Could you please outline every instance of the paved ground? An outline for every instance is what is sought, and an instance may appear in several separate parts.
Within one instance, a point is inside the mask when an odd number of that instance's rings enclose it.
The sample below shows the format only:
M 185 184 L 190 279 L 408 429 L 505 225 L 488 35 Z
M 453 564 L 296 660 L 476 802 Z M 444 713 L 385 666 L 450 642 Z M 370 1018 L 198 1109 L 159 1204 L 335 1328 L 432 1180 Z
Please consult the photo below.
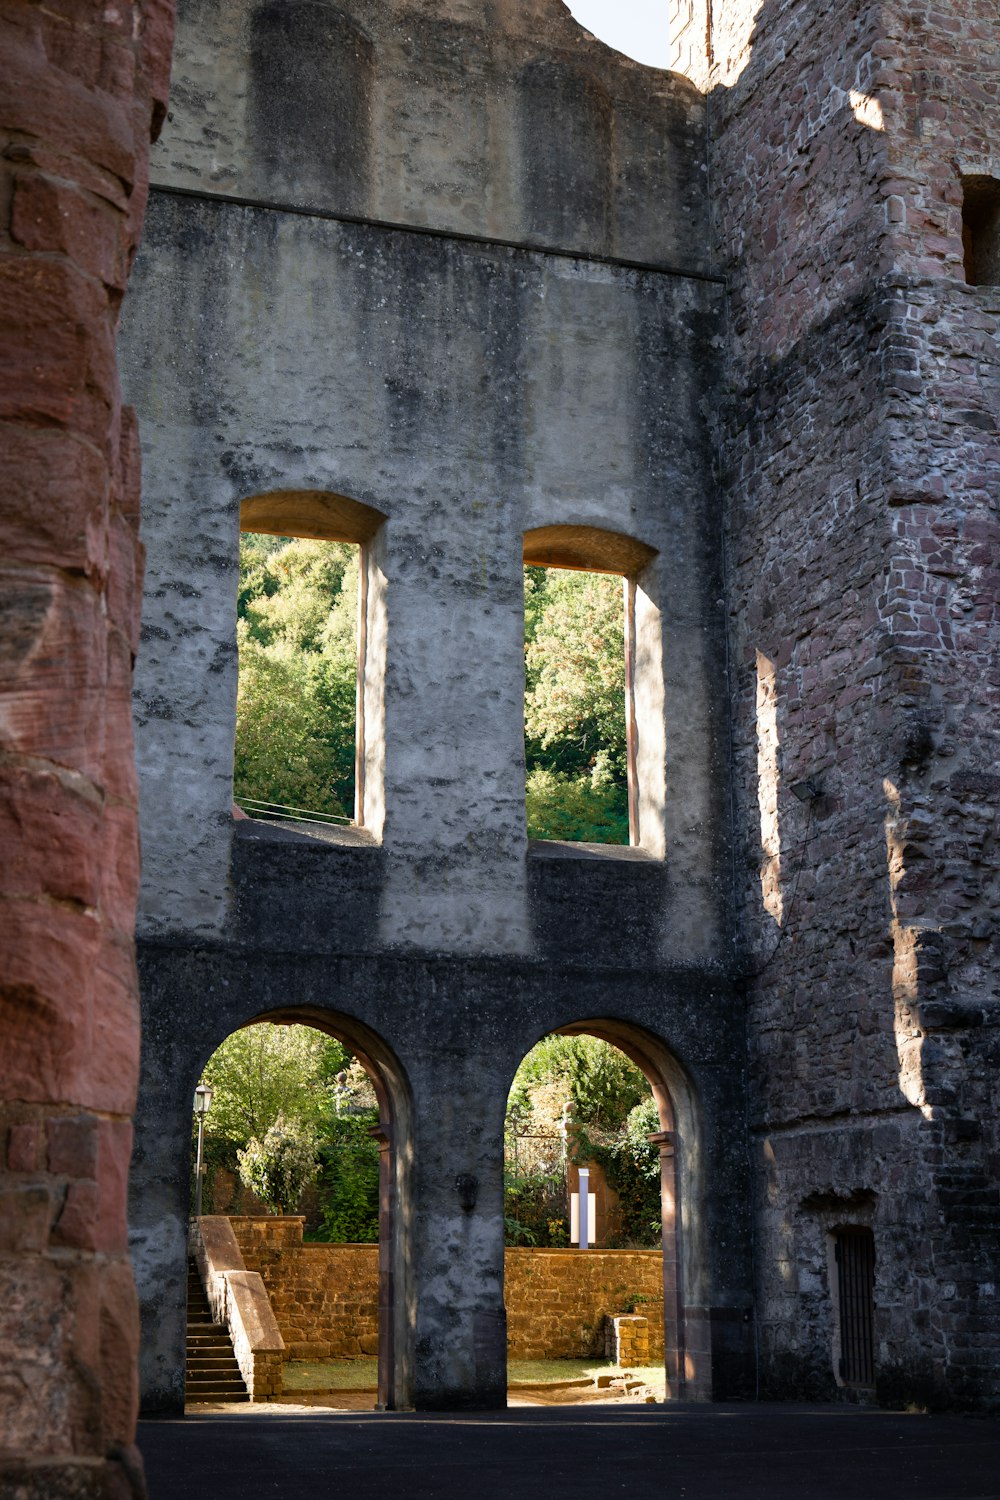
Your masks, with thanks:
M 146 1462 L 151 1500 L 176 1500 L 196 1493 L 219 1500 L 447 1500 L 723 1500 L 1000 1500 L 1000 1420 L 899 1414 L 838 1407 L 768 1406 L 620 1406 L 526 1409 L 488 1414 L 390 1414 L 241 1409 L 140 1424 L 140 1443 Z

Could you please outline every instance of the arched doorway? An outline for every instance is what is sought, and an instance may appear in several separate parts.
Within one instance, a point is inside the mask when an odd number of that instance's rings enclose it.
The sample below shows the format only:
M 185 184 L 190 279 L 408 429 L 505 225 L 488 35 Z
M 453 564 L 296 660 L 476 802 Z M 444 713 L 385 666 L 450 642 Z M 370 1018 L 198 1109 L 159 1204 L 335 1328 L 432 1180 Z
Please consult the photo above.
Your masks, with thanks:
M 692 1211 L 698 1194 L 698 1114 L 694 1092 L 687 1075 L 664 1042 L 644 1028 L 616 1019 L 598 1017 L 561 1026 L 549 1036 L 593 1036 L 624 1055 L 646 1079 L 655 1107 L 655 1128 L 646 1135 L 659 1168 L 659 1245 L 662 1257 L 663 1352 L 666 1399 L 704 1399 L 711 1393 L 710 1351 L 698 1318 L 688 1309 L 697 1300 L 698 1266 L 703 1260 L 699 1216 Z M 572 1246 L 583 1215 L 583 1183 L 566 1181 L 567 1211 L 573 1185 L 578 1187 L 571 1232 L 565 1236 Z
M 403 1272 L 400 1234 L 403 1161 L 397 1145 L 409 1126 L 409 1090 L 402 1069 L 385 1044 L 368 1028 L 353 1018 L 307 1006 L 274 1010 L 255 1015 L 228 1034 L 224 1041 L 261 1027 L 308 1028 L 315 1034 L 331 1038 L 346 1048 L 374 1093 L 375 1105 L 360 1134 L 370 1139 L 377 1157 L 373 1228 L 377 1243 L 377 1282 L 369 1289 L 377 1310 L 377 1409 L 389 1410 L 406 1403 L 401 1391 L 398 1288 Z M 348 1088 L 342 1073 L 324 1082 L 325 1101 L 338 1115 Z M 294 1202 L 282 1204 L 285 1213 L 299 1207 L 297 1194 Z M 262 1135 L 268 1122 L 266 1110 L 260 1121 Z M 367 1270 L 361 1269 L 358 1278 L 367 1285 Z M 322 1101 L 318 1102 L 317 1119 L 322 1114 Z M 287 1124 L 283 1126 L 286 1137 L 292 1134 Z M 218 1058 L 218 1047 L 208 1056 Z

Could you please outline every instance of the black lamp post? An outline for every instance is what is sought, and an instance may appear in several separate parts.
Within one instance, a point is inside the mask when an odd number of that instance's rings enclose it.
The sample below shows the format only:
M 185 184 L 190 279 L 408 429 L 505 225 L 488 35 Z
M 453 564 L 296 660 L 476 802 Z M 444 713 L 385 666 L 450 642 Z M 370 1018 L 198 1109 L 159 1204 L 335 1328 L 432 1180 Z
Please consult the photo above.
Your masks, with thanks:
M 203 1140 L 205 1120 L 213 1098 L 213 1088 L 205 1084 L 199 1084 L 195 1091 L 194 1100 L 194 1111 L 198 1124 L 197 1156 L 196 1167 L 196 1193 L 195 1216 L 200 1217 L 202 1213 L 202 1172 Z

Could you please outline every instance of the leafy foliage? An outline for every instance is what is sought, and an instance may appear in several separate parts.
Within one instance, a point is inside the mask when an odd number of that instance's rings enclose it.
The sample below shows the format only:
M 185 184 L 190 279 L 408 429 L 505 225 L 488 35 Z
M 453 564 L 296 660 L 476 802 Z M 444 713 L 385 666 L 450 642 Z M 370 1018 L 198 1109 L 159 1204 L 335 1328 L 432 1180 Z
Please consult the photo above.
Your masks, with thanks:
M 245 1148 L 237 1152 L 240 1178 L 269 1208 L 279 1214 L 296 1206 L 306 1185 L 317 1176 L 318 1133 L 314 1125 L 280 1115 L 261 1138 L 252 1137 Z
M 343 544 L 245 534 L 241 538 L 237 631 L 240 659 L 234 775 L 235 795 L 342 815 L 354 807 L 358 578 L 357 549 Z
M 350 1055 L 340 1043 L 307 1026 L 258 1023 L 231 1034 L 208 1059 L 202 1078 L 214 1088 L 214 1098 L 205 1122 L 206 1137 L 224 1138 L 243 1146 L 253 1137 L 262 1138 L 279 1117 L 317 1125 L 333 1110 L 332 1083 L 334 1074 L 349 1063 Z
M 528 837 L 614 843 L 628 843 L 627 768 L 624 691 L 624 602 L 621 580 L 612 576 L 533 567 L 525 569 L 525 650 L 526 664 L 525 737 Z
M 520 1174 L 504 1171 L 504 1222 L 506 1243 L 514 1245 L 524 1245 L 539 1248 L 561 1248 L 569 1245 L 569 1227 L 566 1216 L 566 1196 L 565 1177 L 562 1171 L 550 1173 L 537 1170 Z
M 320 1183 L 323 1195 L 322 1225 L 317 1235 L 319 1240 L 339 1243 L 374 1243 L 379 1239 L 379 1144 L 369 1134 L 369 1128 L 378 1121 L 377 1109 L 363 1113 L 334 1116 L 327 1121 L 320 1151 L 321 1167 Z
M 596 785 L 587 777 L 575 777 L 539 766 L 528 773 L 526 789 L 526 803 L 529 837 L 539 839 L 624 844 L 629 842 L 627 790 L 614 784 Z
M 621 1216 L 620 1244 L 657 1246 L 660 1242 L 660 1196 L 659 1153 L 645 1137 L 659 1128 L 656 1107 L 644 1075 L 620 1050 L 593 1036 L 550 1035 L 538 1043 L 522 1060 L 510 1092 L 505 1127 L 505 1225 L 508 1242 L 554 1247 L 568 1243 L 566 1176 L 564 1162 L 538 1157 L 524 1161 L 518 1147 L 530 1144 L 536 1131 L 558 1151 L 558 1125 L 565 1099 L 572 1100 L 575 1143 L 569 1146 L 577 1160 L 600 1163 L 619 1200 Z
M 655 1102 L 650 1095 L 629 1112 L 621 1131 L 599 1135 L 583 1130 L 579 1144 L 588 1157 L 603 1167 L 609 1184 L 618 1195 L 622 1219 L 621 1240 L 626 1244 L 656 1246 L 661 1243 L 661 1190 L 659 1150 L 646 1139 L 661 1128 Z
M 642 1071 L 617 1048 L 598 1038 L 587 1034 L 572 1036 L 552 1034 L 538 1042 L 521 1062 L 513 1082 L 508 1107 L 531 1111 L 531 1098 L 541 1086 L 558 1080 L 565 1085 L 565 1095 L 573 1101 L 578 1122 L 617 1129 L 623 1126 L 630 1111 L 650 1095 L 649 1086 Z

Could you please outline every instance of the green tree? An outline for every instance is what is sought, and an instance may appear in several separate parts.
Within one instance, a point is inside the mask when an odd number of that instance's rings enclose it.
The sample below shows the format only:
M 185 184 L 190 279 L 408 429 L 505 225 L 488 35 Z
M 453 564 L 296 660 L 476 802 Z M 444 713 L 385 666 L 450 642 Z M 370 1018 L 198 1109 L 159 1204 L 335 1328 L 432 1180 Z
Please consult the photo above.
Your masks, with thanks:
M 348 817 L 354 802 L 357 658 L 356 629 L 358 598 L 357 549 L 343 544 L 245 534 L 242 538 L 237 630 L 240 662 L 234 771 L 234 795 Z
M 528 772 L 526 788 L 526 809 L 529 837 L 536 839 L 628 844 L 629 828 L 627 790 L 614 784 L 595 786 L 590 776 L 576 777 L 540 766 Z
M 649 1085 L 641 1070 L 617 1048 L 599 1038 L 588 1035 L 553 1034 L 544 1038 L 531 1049 L 519 1066 L 509 1095 L 508 1112 L 519 1111 L 524 1120 L 526 1103 L 530 1115 L 532 1098 L 544 1086 L 558 1081 L 565 1085 L 566 1096 L 572 1099 L 577 1122 L 620 1130 L 633 1108 L 651 1095 Z
M 237 1154 L 241 1181 L 276 1214 L 294 1211 L 306 1185 L 316 1177 L 319 1167 L 317 1156 L 319 1141 L 317 1128 L 299 1119 L 287 1118 L 281 1113 L 261 1138 L 254 1137 Z
M 234 795 L 291 807 L 345 816 L 345 810 L 334 788 L 338 767 L 325 731 L 321 682 L 314 663 L 284 645 L 265 647 L 254 642 L 243 621 L 237 623 L 240 658 L 234 762 Z
M 624 689 L 624 601 L 621 580 L 613 576 L 534 567 L 525 569 L 525 749 L 527 772 L 527 817 L 529 837 L 615 843 L 628 843 L 627 764 Z
M 338 1042 L 307 1026 L 259 1023 L 230 1034 L 208 1060 L 202 1078 L 214 1088 L 213 1104 L 206 1118 L 206 1135 L 244 1145 L 252 1138 L 262 1139 L 280 1117 L 316 1127 L 334 1111 L 333 1076 L 350 1062 L 350 1053 Z
M 322 1224 L 317 1236 L 322 1241 L 338 1243 L 376 1243 L 379 1236 L 379 1144 L 369 1133 L 371 1126 L 378 1122 L 378 1110 L 371 1110 L 361 1113 L 330 1117 L 326 1123 L 320 1150 L 321 1164 L 320 1183 L 323 1195 Z

